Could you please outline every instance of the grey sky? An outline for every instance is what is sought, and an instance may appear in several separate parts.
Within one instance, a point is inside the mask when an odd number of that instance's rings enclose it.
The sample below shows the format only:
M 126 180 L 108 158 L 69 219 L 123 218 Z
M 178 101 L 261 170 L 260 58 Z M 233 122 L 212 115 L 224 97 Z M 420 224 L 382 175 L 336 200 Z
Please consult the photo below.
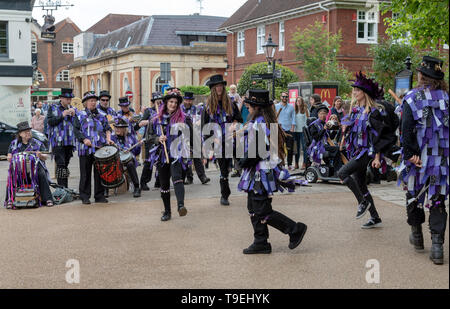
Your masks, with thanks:
M 195 0 L 62 0 L 63 5 L 67 2 L 76 5 L 67 10 L 64 8 L 60 8 L 53 13 L 56 18 L 56 23 L 67 17 L 71 18 L 78 26 L 82 31 L 86 30 L 105 16 L 111 13 L 122 14 L 145 15 L 188 15 L 199 12 L 199 3 Z M 207 15 L 229 17 L 247 1 L 245 0 L 204 0 L 202 15 Z M 33 16 L 42 26 L 43 22 L 43 16 L 45 12 L 40 8 L 35 8 L 33 12 Z M 39 5 L 40 0 L 36 0 L 36 5 Z M 48 0 L 42 1 L 47 2 Z

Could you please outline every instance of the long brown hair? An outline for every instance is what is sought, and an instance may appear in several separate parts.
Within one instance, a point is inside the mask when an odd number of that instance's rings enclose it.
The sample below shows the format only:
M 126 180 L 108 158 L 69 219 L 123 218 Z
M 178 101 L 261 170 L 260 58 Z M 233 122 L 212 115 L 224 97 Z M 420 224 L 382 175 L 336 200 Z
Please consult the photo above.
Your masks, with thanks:
M 266 107 L 262 107 L 254 106 L 255 111 L 251 118 L 253 121 L 260 116 L 263 116 L 266 124 L 270 130 L 270 126 L 273 122 L 278 125 L 278 156 L 284 163 L 286 155 L 284 147 L 285 145 L 286 135 L 280 124 L 278 124 L 277 116 L 273 105 L 271 105 Z M 274 142 L 275 136 L 271 134 L 270 139 L 271 144 Z
M 445 80 L 437 80 L 429 77 L 421 73 L 420 72 L 418 81 L 417 88 L 428 87 L 432 90 L 444 90 L 442 91 L 448 92 L 448 86 Z
M 207 104 L 206 109 L 210 115 L 216 114 L 218 110 L 219 102 L 220 101 L 222 101 L 222 107 L 225 111 L 227 115 L 231 115 L 233 114 L 233 110 L 232 103 L 226 91 L 225 86 L 221 97 L 217 94 L 216 87 L 215 85 L 211 90 L 211 93 L 207 100 Z
M 306 104 L 303 98 L 304 97 L 299 96 L 296 100 L 295 105 L 295 113 L 297 114 L 301 113 L 302 114 L 306 114 L 306 115 L 309 119 L 309 112 Z M 297 104 L 300 99 L 301 101 L 300 107 L 298 104 Z

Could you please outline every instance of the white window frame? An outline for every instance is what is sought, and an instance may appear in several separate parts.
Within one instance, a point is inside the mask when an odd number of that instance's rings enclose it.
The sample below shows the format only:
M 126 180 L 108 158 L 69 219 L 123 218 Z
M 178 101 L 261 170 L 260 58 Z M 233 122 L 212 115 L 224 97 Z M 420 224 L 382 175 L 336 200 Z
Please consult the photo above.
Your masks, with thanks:
M 73 43 L 69 42 L 62 42 L 62 54 L 74 54 L 74 47 Z
M 56 79 L 57 82 L 69 82 L 70 80 L 70 71 L 68 70 L 62 70 L 57 74 Z
M 45 82 L 45 79 L 43 74 L 38 70 L 37 71 L 37 78 L 39 82 Z
M 279 51 L 284 51 L 285 49 L 285 22 L 283 21 L 282 20 L 279 24 Z
M 8 21 L 1 20 L 2 23 L 5 24 L 5 35 L 4 39 L 6 40 L 6 44 L 5 49 L 6 47 L 6 53 L 0 54 L 0 57 L 3 58 L 8 58 L 9 56 L 9 25 Z
M 34 54 L 38 53 L 37 45 L 37 41 L 32 41 L 31 44 L 31 52 Z
M 245 31 L 239 31 L 237 34 L 237 57 L 241 57 L 245 56 Z
M 261 25 L 257 27 L 257 54 L 264 54 L 264 48 L 261 46 L 265 45 L 266 41 L 265 25 Z
M 356 34 L 357 44 L 378 44 L 378 32 L 379 14 L 379 10 L 357 10 Z M 359 28 L 360 24 L 364 24 L 364 37 L 362 38 L 359 37 Z M 369 37 L 368 35 L 369 29 L 369 25 L 373 25 L 373 36 Z

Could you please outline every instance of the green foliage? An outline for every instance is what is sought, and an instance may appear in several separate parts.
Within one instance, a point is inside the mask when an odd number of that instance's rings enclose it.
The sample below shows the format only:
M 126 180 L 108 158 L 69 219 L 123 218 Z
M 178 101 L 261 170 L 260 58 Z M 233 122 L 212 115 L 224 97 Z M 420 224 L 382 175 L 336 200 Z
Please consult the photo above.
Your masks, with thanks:
M 264 62 L 251 65 L 245 71 L 240 79 L 237 91 L 242 97 L 250 89 L 266 89 L 270 90 L 272 97 L 272 81 L 252 81 L 251 78 L 252 75 L 261 74 L 267 74 L 269 71 L 268 63 Z M 288 68 L 281 65 L 277 64 L 276 69 L 282 71 L 282 78 L 275 81 L 276 91 L 276 98 L 279 98 L 280 93 L 288 90 L 288 84 L 291 83 L 296 82 L 299 80 L 297 75 L 293 71 Z M 272 70 L 270 67 L 270 71 Z
M 184 96 L 185 92 L 191 92 L 195 94 L 193 95 L 209 95 L 210 93 L 210 88 L 207 86 L 181 86 L 180 89 Z
M 299 67 L 303 70 L 307 81 L 339 81 L 340 93 L 346 94 L 352 90 L 349 81 L 352 76 L 344 67 L 340 65 L 337 59 L 337 54 L 339 53 L 342 36 L 340 30 L 338 34 L 329 34 L 323 24 L 318 21 L 304 29 L 297 28 L 297 30 L 294 34 L 292 41 L 295 47 L 293 51 L 296 55 L 296 59 L 302 62 Z
M 381 8 L 384 14 L 390 11 L 399 15 L 396 19 L 390 18 L 385 18 L 384 23 L 389 26 L 386 32 L 394 39 L 399 39 L 404 38 L 406 33 L 409 33 L 409 39 L 412 45 L 424 48 L 436 47 L 440 44 L 449 44 L 449 0 L 392 0 L 389 2 L 383 3 Z

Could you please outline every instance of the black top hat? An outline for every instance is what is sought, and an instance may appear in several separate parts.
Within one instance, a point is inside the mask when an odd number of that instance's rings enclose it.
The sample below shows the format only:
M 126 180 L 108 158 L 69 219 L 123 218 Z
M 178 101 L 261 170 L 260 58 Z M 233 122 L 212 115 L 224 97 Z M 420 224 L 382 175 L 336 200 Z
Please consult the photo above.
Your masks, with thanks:
M 274 103 L 270 99 L 269 91 L 267 90 L 251 90 L 250 89 L 248 98 L 244 100 L 244 102 L 254 106 L 258 106 L 265 107 L 270 106 Z
M 62 88 L 61 90 L 61 94 L 58 96 L 61 98 L 74 98 L 73 89 L 67 88 Z
M 445 75 L 442 71 L 442 67 L 444 63 L 442 60 L 429 56 L 424 56 L 422 62 L 417 70 L 423 74 L 431 78 L 438 80 L 443 80 Z
M 97 95 L 96 95 L 94 91 L 88 91 L 90 92 L 86 92 L 83 97 L 82 103 L 83 103 L 88 100 L 93 98 L 97 100 L 99 99 Z
M 119 106 L 124 107 L 126 107 L 130 105 L 131 103 L 129 102 L 129 98 L 127 97 L 121 97 L 123 98 L 119 98 Z
M 116 116 L 114 120 L 114 127 L 117 128 L 128 128 L 129 126 L 129 122 L 127 118 L 122 116 Z
M 176 98 L 178 101 L 178 105 L 180 105 L 183 101 L 183 97 L 177 92 L 168 92 L 168 94 L 163 98 L 164 103 L 166 103 L 172 98 Z
M 23 122 L 21 122 L 17 124 L 18 132 L 19 133 L 25 131 L 30 130 L 32 129 L 27 121 Z
M 193 100 L 195 99 L 194 94 L 193 92 L 185 92 L 184 99 L 189 100 Z
M 110 95 L 109 91 L 103 90 L 105 91 L 101 91 L 99 97 L 100 100 L 102 97 L 109 97 L 107 98 L 111 99 L 111 95 Z
M 161 100 L 165 97 L 161 94 L 163 93 L 158 92 L 154 92 L 153 94 L 152 92 L 152 97 L 151 101 L 154 102 L 158 100 Z
M 215 75 L 211 77 L 207 84 L 207 86 L 209 86 L 211 88 L 216 85 L 219 84 L 227 85 L 227 81 L 224 80 L 222 75 Z
M 320 113 L 321 110 L 325 110 L 327 114 L 328 112 L 329 114 L 329 108 L 324 104 L 318 104 L 318 106 L 317 104 L 315 108 L 317 111 L 317 113 Z

